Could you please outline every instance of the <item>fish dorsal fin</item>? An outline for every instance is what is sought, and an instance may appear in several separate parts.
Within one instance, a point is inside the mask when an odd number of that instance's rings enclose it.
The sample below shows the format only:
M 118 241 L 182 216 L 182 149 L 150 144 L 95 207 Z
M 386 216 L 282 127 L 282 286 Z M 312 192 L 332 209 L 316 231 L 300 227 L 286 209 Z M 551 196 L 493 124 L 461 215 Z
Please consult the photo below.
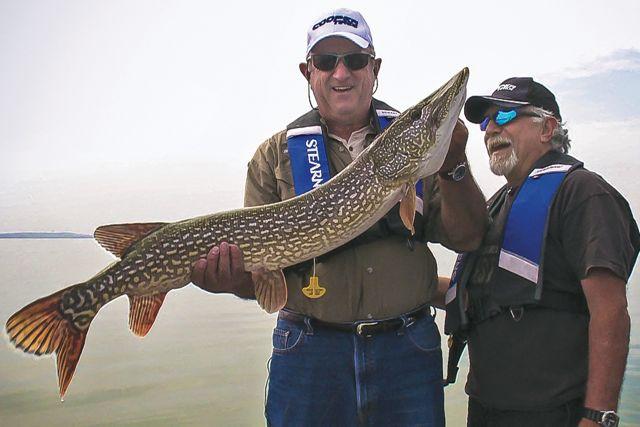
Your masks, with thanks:
M 404 195 L 400 204 L 400 216 L 405 226 L 411 233 L 412 236 L 415 232 L 413 224 L 415 215 L 416 197 L 416 189 L 414 185 L 406 184 L 406 190 Z
M 167 292 L 149 295 L 137 296 L 128 295 L 130 304 L 129 317 L 129 328 L 134 334 L 140 337 L 144 337 L 150 330 L 164 301 Z
M 121 259 L 129 247 L 142 238 L 165 225 L 167 223 L 136 223 L 134 224 L 116 224 L 100 226 L 94 231 L 94 237 L 102 247 Z
M 280 310 L 285 306 L 287 299 L 287 290 L 285 278 L 282 270 L 270 270 L 263 269 L 252 272 L 252 278 L 254 283 L 256 300 L 260 306 L 268 313 L 273 313 Z

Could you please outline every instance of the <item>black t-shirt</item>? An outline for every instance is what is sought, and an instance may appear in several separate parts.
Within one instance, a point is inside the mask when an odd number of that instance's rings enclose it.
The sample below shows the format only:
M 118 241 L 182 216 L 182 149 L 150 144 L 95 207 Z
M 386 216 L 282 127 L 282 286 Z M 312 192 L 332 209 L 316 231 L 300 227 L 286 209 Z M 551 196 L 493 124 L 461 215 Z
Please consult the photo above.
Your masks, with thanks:
M 469 338 L 469 355 L 471 364 L 466 389 L 468 394 L 489 406 L 501 409 L 542 409 L 555 406 L 584 395 L 587 377 L 588 349 L 588 316 L 575 313 L 544 308 L 526 308 L 520 321 L 516 321 L 508 311 L 476 324 L 472 323 Z M 640 235 L 627 202 L 616 190 L 596 174 L 584 169 L 577 169 L 566 178 L 551 208 L 543 269 L 544 288 L 582 295 L 580 280 L 584 279 L 592 267 L 606 268 L 627 282 L 640 248 Z M 491 280 L 497 265 L 503 227 L 517 191 L 504 189 L 504 202 L 498 207 L 482 245 L 467 287 L 471 298 L 488 298 L 491 291 Z

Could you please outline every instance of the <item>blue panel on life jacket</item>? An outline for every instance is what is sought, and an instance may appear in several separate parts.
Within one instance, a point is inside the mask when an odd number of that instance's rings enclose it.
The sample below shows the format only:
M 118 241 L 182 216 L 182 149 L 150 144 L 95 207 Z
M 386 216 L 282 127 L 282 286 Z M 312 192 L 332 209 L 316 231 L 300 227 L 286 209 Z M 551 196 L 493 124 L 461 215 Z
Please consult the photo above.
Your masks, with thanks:
M 303 194 L 315 188 L 328 181 L 330 177 L 329 163 L 322 134 L 302 134 L 293 136 L 287 139 L 288 148 L 296 195 Z
M 547 219 L 551 204 L 556 193 L 566 174 L 561 172 L 542 174 L 534 177 L 528 177 L 519 192 L 511 208 L 505 228 L 502 249 L 506 250 L 539 265 L 543 248 L 542 247 L 546 232 Z

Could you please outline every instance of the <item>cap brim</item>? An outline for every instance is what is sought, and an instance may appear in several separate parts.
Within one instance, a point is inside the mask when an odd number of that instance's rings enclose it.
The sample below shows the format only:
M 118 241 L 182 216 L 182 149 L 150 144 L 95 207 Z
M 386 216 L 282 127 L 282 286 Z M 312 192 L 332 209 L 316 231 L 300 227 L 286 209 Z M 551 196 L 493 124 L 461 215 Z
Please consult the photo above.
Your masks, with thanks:
M 312 44 L 307 47 L 307 56 L 315 45 L 322 40 L 331 37 L 341 37 L 346 38 L 353 42 L 360 47 L 364 49 L 369 46 L 369 42 L 365 39 L 355 34 L 347 32 L 335 32 L 327 34 L 318 37 Z
M 464 114 L 469 122 L 479 124 L 484 120 L 486 111 L 492 106 L 515 108 L 521 107 L 529 104 L 528 102 L 503 99 L 490 96 L 471 96 L 466 102 L 464 108 Z

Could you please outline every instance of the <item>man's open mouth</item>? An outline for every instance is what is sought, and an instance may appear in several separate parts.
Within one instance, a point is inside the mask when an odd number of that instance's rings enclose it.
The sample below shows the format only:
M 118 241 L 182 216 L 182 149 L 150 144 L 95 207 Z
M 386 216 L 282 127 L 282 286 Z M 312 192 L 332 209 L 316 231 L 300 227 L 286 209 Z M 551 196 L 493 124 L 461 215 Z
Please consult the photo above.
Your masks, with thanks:
M 352 89 L 352 86 L 336 86 L 338 87 L 333 87 L 333 90 L 339 92 L 346 92 Z
M 503 149 L 508 148 L 511 146 L 511 142 L 504 140 L 499 140 L 495 141 L 490 141 L 489 143 L 488 150 L 490 154 L 493 154 L 498 151 Z

